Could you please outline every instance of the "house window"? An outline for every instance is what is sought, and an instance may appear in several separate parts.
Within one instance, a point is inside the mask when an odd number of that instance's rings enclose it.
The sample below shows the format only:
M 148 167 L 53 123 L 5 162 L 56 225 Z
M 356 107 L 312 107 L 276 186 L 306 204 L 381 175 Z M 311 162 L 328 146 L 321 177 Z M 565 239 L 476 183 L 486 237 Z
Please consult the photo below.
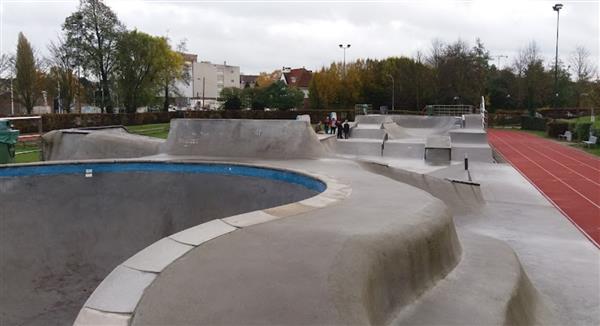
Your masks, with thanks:
M 296 77 L 292 76 L 291 79 L 291 83 L 296 83 Z

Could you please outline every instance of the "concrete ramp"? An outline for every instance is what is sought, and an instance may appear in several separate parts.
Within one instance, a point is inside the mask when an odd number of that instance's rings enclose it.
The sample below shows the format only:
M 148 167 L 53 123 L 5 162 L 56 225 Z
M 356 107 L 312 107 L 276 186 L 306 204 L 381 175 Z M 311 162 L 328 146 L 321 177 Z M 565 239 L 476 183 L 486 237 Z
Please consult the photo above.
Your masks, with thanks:
M 464 120 L 464 128 L 469 129 L 483 129 L 483 125 L 482 118 L 481 114 L 468 114 L 463 116 Z
M 387 122 L 383 124 L 383 129 L 385 130 L 389 137 L 389 139 L 401 139 L 410 138 L 413 136 L 408 132 L 407 132 L 405 128 L 400 127 L 399 125 L 394 122 Z
M 244 157 L 278 159 L 320 158 L 327 155 L 324 147 L 307 121 L 285 120 L 249 120 L 241 119 L 237 120 L 221 119 L 176 119 L 171 121 L 171 126 L 164 152 L 171 155 L 191 155 L 215 157 Z
M 154 155 L 158 154 L 164 141 L 156 138 L 131 134 L 122 126 L 102 128 L 79 129 L 57 130 L 47 133 L 42 136 L 43 151 L 43 160 L 48 161 L 82 159 L 119 158 L 133 158 Z

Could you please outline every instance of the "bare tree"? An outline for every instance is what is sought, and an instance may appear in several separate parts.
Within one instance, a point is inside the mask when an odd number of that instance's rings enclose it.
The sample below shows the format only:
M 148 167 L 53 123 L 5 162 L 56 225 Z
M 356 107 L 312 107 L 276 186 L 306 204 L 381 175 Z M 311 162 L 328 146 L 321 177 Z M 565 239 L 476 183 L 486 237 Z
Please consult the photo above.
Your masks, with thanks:
M 572 53 L 569 61 L 570 65 L 575 77 L 578 82 L 582 81 L 585 82 L 590 81 L 596 73 L 596 67 L 591 63 L 590 58 L 590 52 L 583 46 L 578 46 Z
M 5 74 L 12 71 L 14 68 L 14 59 L 11 55 L 7 54 L 2 54 L 0 57 L 0 77 L 5 77 Z
M 540 49 L 535 41 L 531 41 L 526 47 L 520 49 L 513 63 L 513 65 L 518 75 L 521 76 L 524 74 L 528 67 L 542 61 L 542 57 L 540 55 Z
M 75 56 L 71 47 L 67 46 L 66 42 L 63 38 L 59 36 L 58 40 L 49 44 L 48 49 L 50 56 L 47 61 L 49 68 L 49 74 L 55 85 L 49 86 L 52 88 L 56 87 L 54 94 L 56 94 L 59 101 L 59 107 L 69 112 L 74 99 L 79 87 L 79 84 L 73 70 L 76 64 Z
M 426 58 L 428 64 L 437 69 L 444 55 L 445 47 L 445 43 L 439 39 L 437 38 L 432 40 L 430 50 L 429 56 Z

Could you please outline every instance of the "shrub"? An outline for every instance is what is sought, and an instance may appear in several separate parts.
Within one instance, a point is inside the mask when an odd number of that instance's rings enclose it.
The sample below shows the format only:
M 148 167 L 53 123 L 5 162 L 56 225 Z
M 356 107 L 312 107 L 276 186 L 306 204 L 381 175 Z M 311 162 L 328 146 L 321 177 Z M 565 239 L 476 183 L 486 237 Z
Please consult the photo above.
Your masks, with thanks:
M 588 139 L 590 130 L 592 123 L 590 122 L 578 122 L 580 123 L 576 123 L 574 132 L 578 140 L 582 141 Z
M 521 128 L 525 130 L 529 130 L 546 131 L 546 120 L 545 118 L 541 118 L 525 116 L 521 116 Z
M 563 134 L 568 130 L 569 130 L 569 121 L 565 120 L 557 119 L 551 121 L 547 123 L 546 127 L 546 131 L 547 135 L 554 138 L 558 138 L 558 135 L 562 135 Z

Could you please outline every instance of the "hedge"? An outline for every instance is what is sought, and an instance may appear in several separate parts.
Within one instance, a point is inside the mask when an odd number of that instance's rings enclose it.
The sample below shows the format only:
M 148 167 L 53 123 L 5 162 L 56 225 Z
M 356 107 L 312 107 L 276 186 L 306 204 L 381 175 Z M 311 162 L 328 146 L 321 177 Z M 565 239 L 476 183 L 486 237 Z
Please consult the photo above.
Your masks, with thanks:
M 59 129 L 106 126 L 115 125 L 137 125 L 159 123 L 168 123 L 171 119 L 184 118 L 221 119 L 280 119 L 291 120 L 295 119 L 299 115 L 309 115 L 313 122 L 321 120 L 330 112 L 336 112 L 339 119 L 343 119 L 354 120 L 355 110 L 314 110 L 292 111 L 273 111 L 251 110 L 191 111 L 161 112 L 135 113 L 111 114 L 80 114 L 76 113 L 62 114 L 48 114 L 42 115 L 43 132 Z M 17 120 L 12 123 L 22 133 L 38 133 L 37 120 Z
M 521 116 L 521 129 L 528 130 L 546 131 L 546 127 L 547 119 L 543 118 L 532 117 L 526 116 Z
M 577 139 L 581 141 L 586 140 L 588 140 L 590 131 L 592 124 L 591 122 L 580 122 L 575 124 L 574 131 L 575 136 L 576 135 Z
M 570 130 L 570 123 L 568 120 L 556 119 L 557 120 L 552 120 L 547 123 L 546 130 L 547 135 L 551 137 L 558 138 L 559 135 L 563 135 L 566 131 Z

